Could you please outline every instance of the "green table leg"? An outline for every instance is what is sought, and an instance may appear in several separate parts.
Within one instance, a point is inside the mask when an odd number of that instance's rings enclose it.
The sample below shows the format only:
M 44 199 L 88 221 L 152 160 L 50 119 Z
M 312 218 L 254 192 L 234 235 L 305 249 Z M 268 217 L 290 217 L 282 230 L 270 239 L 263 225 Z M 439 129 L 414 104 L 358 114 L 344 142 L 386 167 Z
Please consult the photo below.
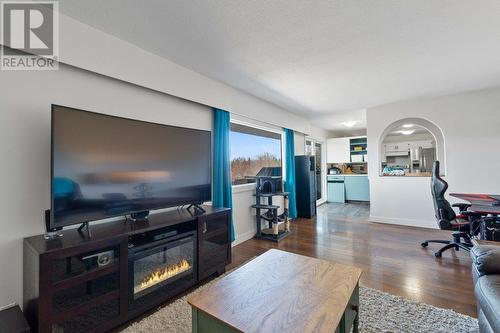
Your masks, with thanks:
M 198 312 L 193 306 L 192 309 L 192 333 L 198 333 Z
M 193 307 L 192 308 L 192 332 L 195 333 L 237 333 L 238 331 L 220 321 Z
M 359 306 L 356 310 L 356 315 L 354 319 L 353 326 L 353 333 L 359 333 Z

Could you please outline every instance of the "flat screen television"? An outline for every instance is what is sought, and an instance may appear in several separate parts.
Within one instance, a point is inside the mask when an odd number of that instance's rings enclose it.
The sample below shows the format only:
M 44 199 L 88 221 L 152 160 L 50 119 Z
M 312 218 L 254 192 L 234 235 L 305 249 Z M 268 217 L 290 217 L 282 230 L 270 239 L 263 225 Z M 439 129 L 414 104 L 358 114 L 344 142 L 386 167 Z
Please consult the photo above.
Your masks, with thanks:
M 51 205 L 50 228 L 54 228 L 146 211 L 195 203 L 211 201 L 211 131 L 185 128 L 152 123 L 85 111 L 52 104 L 51 192 Z

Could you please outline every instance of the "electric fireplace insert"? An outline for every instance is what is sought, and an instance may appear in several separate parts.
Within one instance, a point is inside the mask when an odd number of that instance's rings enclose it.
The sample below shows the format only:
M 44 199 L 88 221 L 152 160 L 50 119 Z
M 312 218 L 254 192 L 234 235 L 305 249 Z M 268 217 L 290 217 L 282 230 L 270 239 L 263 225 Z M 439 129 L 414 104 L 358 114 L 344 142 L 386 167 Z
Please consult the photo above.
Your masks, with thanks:
M 134 305 L 140 305 L 159 293 L 174 293 L 179 289 L 183 288 L 184 284 L 196 281 L 197 268 L 196 256 L 197 252 L 196 245 L 196 230 L 187 231 L 182 229 L 164 230 L 153 235 L 145 234 L 135 239 L 135 243 L 130 243 L 129 256 L 129 304 Z M 151 241 L 141 245 L 141 241 Z

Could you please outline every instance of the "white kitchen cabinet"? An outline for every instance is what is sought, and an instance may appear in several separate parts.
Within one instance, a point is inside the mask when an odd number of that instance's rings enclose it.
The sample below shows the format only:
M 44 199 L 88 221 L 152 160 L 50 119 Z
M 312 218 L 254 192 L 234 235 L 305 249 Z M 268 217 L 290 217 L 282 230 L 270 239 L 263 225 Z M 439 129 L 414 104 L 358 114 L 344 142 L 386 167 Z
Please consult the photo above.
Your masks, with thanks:
M 422 140 L 418 141 L 413 141 L 409 142 L 410 146 L 410 148 L 415 148 L 422 147 L 423 149 L 430 148 L 434 148 L 434 144 L 433 140 Z
M 350 163 L 350 138 L 332 138 L 327 140 L 327 163 Z
M 397 143 L 390 143 L 384 144 L 385 155 L 388 156 L 404 156 L 408 154 L 410 147 L 410 146 L 409 142 L 401 142 Z

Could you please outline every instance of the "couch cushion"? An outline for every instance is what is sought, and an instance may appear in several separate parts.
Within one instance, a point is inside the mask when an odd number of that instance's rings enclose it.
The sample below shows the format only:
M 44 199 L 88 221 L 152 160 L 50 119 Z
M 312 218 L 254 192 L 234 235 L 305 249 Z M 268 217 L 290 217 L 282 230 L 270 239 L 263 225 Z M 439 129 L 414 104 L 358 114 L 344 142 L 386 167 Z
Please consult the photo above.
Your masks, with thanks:
M 489 324 L 494 332 L 500 332 L 500 275 L 486 275 L 479 278 L 475 287 L 475 295 L 479 306 Z
M 474 264 L 480 276 L 487 274 L 500 274 L 500 246 L 490 246 L 484 245 L 482 246 L 476 246 L 472 248 L 471 253 L 471 257 Z
M 483 312 L 481 311 L 479 311 L 478 316 L 479 328 L 481 333 L 495 333 L 492 329 L 490 325 L 486 319 Z

